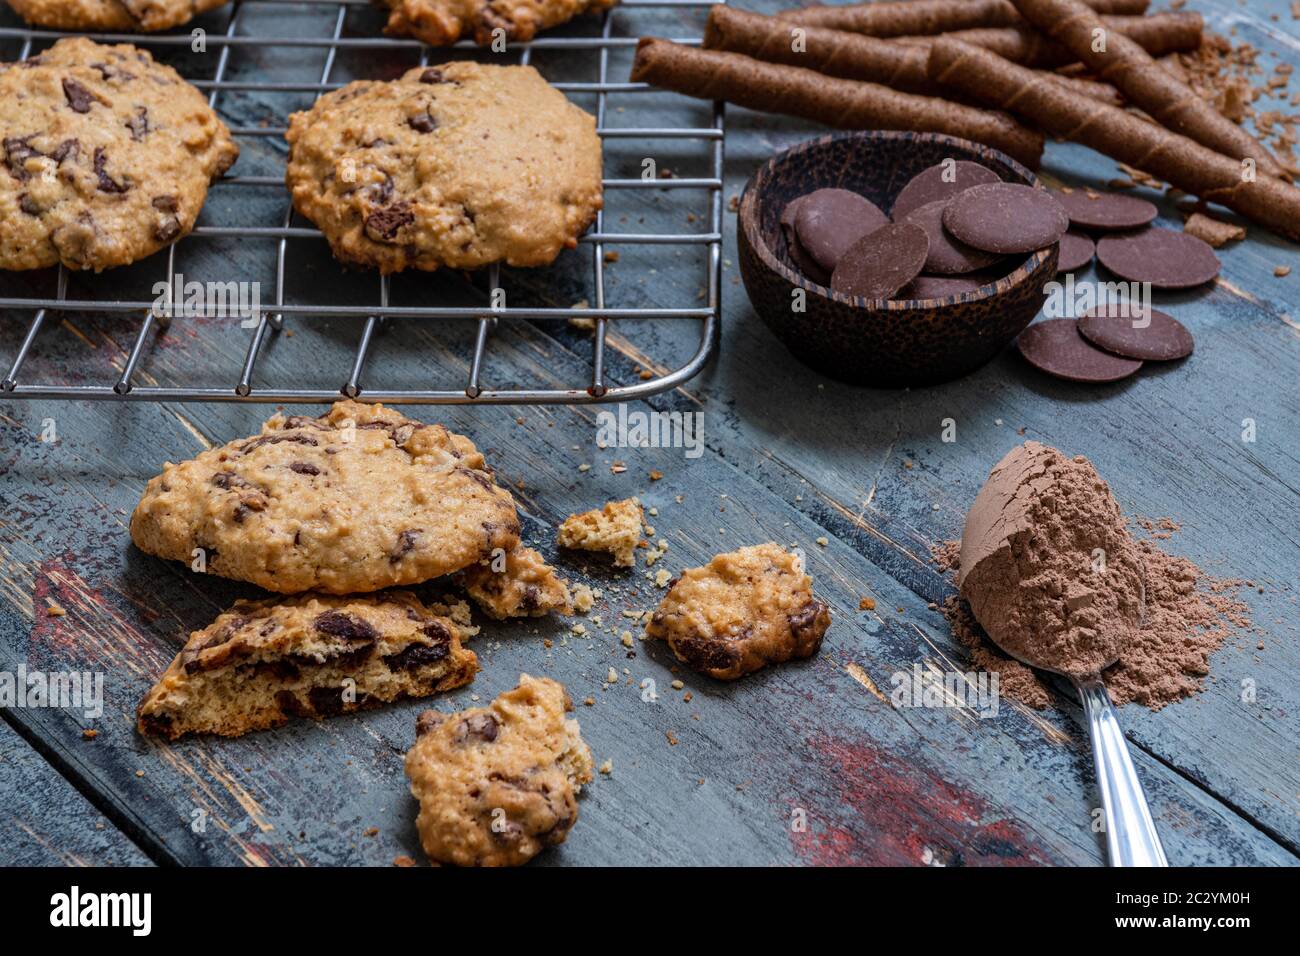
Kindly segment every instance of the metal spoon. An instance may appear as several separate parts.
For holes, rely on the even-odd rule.
[[[1167,867],[1168,863],[1142,787],[1130,757],[1125,738],[1119,724],[1118,716],[1099,672],[1082,678],[1065,673],[1002,647],[1005,653],[1031,667],[1065,676],[1073,682],[1082,702],[1087,720],[1104,815],[1108,857],[1111,867]],[[1117,658],[1103,664],[1102,669],[1116,662]]]

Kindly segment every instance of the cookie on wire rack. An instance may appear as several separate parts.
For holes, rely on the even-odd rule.
[[[0,269],[23,270],[57,265],[98,271],[140,260],[188,233],[193,227],[210,184],[233,164],[239,153],[229,131],[199,92],[170,67],[155,62],[149,53],[128,45],[106,46],[80,37],[62,39],[39,55],[18,63],[0,64],[0,258]]]
[[[335,256],[345,263],[391,273],[407,269],[475,269],[500,261],[515,267],[549,265],[564,248],[573,248],[602,205],[602,152],[593,117],[569,101],[530,66],[496,66],[460,61],[437,67],[417,68],[390,82],[359,81],[322,96],[310,110],[291,115],[286,135],[291,149],[285,178],[296,209],[323,231]]]
[[[229,0],[6,0],[9,6],[31,25],[66,30],[153,32],[163,30],[186,23],[196,16],[225,4]]]
[[[560,25],[582,14],[602,12],[614,6],[617,0],[377,0],[391,12],[384,32],[400,36],[412,36],[434,46],[450,45],[465,37],[471,38],[479,45],[487,46],[495,41],[528,42],[538,31]]]

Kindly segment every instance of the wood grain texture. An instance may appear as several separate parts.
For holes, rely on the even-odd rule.
[[[929,546],[959,533],[965,510],[993,462],[1024,435],[1091,456],[1128,512],[1177,518],[1185,529],[1165,544],[1219,576],[1249,578],[1265,590],[1248,598],[1260,631],[1222,650],[1205,694],[1153,714],[1129,706],[1121,714],[1173,862],[1295,865],[1300,844],[1295,566],[1300,479],[1295,281],[1271,276],[1274,264],[1300,265],[1295,249],[1261,233],[1223,252],[1224,277],[1210,292],[1161,301],[1198,336],[1191,360],[1100,391],[1048,382],[1008,353],[968,378],[931,389],[895,393],[837,385],[798,367],[752,313],[737,279],[733,215],[727,221],[722,357],[696,380],[649,403],[656,408],[703,412],[707,451],[596,448],[595,408],[455,408],[413,411],[473,437],[526,510],[525,538],[605,595],[580,638],[560,619],[489,625],[473,645],[484,667],[473,685],[433,703],[443,710],[490,698],[526,671],[554,676],[570,688],[592,753],[614,770],[593,782],[570,840],[540,864],[793,863],[1098,864],[1104,855],[1088,813],[1097,801],[1077,709],[1066,695],[1041,715],[1006,705],[990,720],[962,708],[903,708],[890,705],[891,677],[919,664],[937,674],[968,668],[940,615],[928,607],[952,589],[928,562]],[[153,860],[195,864],[389,864],[398,853],[421,859],[401,763],[421,702],[227,741],[200,739],[167,745],[139,738],[131,723],[136,702],[192,630],[253,588],[194,574],[131,549],[126,516],[159,465],[256,430],[269,407],[0,402],[0,669],[63,666],[104,672],[107,702],[97,741],[86,747],[81,716],[56,710],[7,711],[60,776],[88,794]],[[722,685],[681,669],[662,646],[622,647],[623,612],[651,609],[663,592],[644,576],[553,551],[553,529],[568,513],[631,493],[660,511],[650,522],[672,543],[663,566],[676,573],[724,549],[769,539],[800,546],[836,620],[818,657]],[[571,383],[589,376],[591,337],[562,323],[502,324],[493,337],[483,381]],[[463,382],[473,324],[391,322],[377,340],[364,382]],[[153,342],[141,375],[159,382],[233,381],[250,332],[215,321],[179,319]],[[337,386],[360,331],[353,321],[305,317],[264,346],[257,381]],[[131,346],[138,318],[68,315],[41,334],[31,374],[73,367],[79,380],[110,381]],[[705,283],[703,260],[668,249],[626,248],[609,267],[609,305],[679,305]],[[610,331],[611,378],[634,383],[641,368],[671,365],[694,351],[694,327],[628,321]],[[290,296],[375,302],[378,278],[338,270],[320,241],[290,242]],[[821,131],[732,109],[726,195],[734,196],[770,152]],[[273,250],[248,241],[189,239],[177,251],[186,276],[241,276],[273,286]],[[636,190],[609,197],[610,229],[704,229],[682,191]],[[512,304],[568,305],[590,295],[590,249],[542,270],[507,274]],[[707,122],[707,108],[666,93],[611,98],[610,124]],[[222,220],[266,225],[284,213],[279,189],[214,190]],[[483,302],[482,292],[452,275],[397,278],[393,301]],[[97,277],[73,277],[74,292],[144,296],[166,267],[153,261]],[[1051,144],[1046,173],[1071,182],[1105,181],[1114,166],[1086,150]],[[231,69],[288,78],[321,61],[319,50],[234,56]],[[220,105],[230,120],[251,126],[283,109],[283,101],[235,93]],[[680,177],[708,174],[702,144],[676,143],[653,157]],[[275,174],[282,143],[245,139],[239,174]],[[636,14],[655,33],[698,32],[699,17],[671,12]],[[643,145],[611,140],[612,175],[639,176]],[[346,55],[339,69],[394,76],[406,66]],[[0,296],[47,288],[51,275],[0,277]],[[21,333],[16,316],[0,313],[0,355],[10,356]],[[52,854],[76,852],[73,828],[57,827]],[[1258,441],[1238,441],[1244,417],[1258,420]],[[1240,703],[1241,680],[1257,682],[1258,704]],[[941,419],[956,419],[958,441],[940,442]],[[54,420],[57,442],[38,440],[45,419]],[[348,21],[362,27],[375,15],[358,9]],[[69,612],[54,619],[43,611],[51,600]],[[648,678],[659,698],[642,700]]]
[[[0,812],[0,841],[4,845],[3,861],[5,865],[34,866],[142,866],[150,864],[148,858],[114,826],[110,823],[39,754],[6,723],[0,719],[0,793],[5,797]],[[94,741],[85,741],[85,747],[95,746]]]

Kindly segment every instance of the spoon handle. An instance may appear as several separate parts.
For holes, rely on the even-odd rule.
[[[1105,819],[1109,865],[1127,867],[1164,867],[1168,864],[1140,782],[1130,757],[1125,739],[1118,720],[1118,715],[1100,678],[1092,677],[1074,682],[1083,703],[1093,749],[1095,766]]]

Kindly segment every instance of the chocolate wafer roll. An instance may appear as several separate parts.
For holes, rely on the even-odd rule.
[[[844,129],[882,129],[936,132],[971,139],[999,149],[1033,169],[1039,166],[1043,147],[1042,135],[1017,123],[1006,113],[992,112],[939,99],[903,93],[876,84],[829,77],[809,69],[768,63],[735,53],[693,48],[650,36],[639,40],[630,79],[706,100],[722,100],[753,109],[801,117]]]
[[[954,31],[944,34],[949,38],[984,47],[1007,59],[1033,68],[1052,69],[1076,62],[1078,58],[1069,48],[1026,25]],[[1203,19],[1199,14],[1191,12],[1153,14],[1149,16],[1112,16],[1101,18],[1106,26],[1125,35],[1155,57],[1198,48],[1202,39]],[[929,37],[900,37],[900,42],[926,46]]]
[[[928,77],[928,37],[911,38],[915,43],[910,44],[844,31],[810,27],[718,4],[711,8],[702,43],[706,49],[734,52],[769,62],[809,68],[826,75],[881,84],[905,92],[943,96],[951,96]],[[1053,75],[1053,80],[1066,84],[1079,93],[1118,105],[1120,97],[1114,88],[1102,83]]]
[[[1069,94],[1061,86],[1045,81],[1042,74],[1010,62],[985,49],[944,38],[935,38],[931,44],[929,66],[931,78],[991,106],[1009,108],[1051,134],[1086,145],[1119,161],[1142,170],[1208,202],[1219,203],[1288,238],[1300,240],[1300,189],[1262,173],[1252,180],[1245,179],[1242,163],[1123,110]]]
[[[787,9],[777,14],[778,18],[795,20],[804,25],[846,30],[882,37],[913,35],[933,35],[966,29],[1020,25],[1025,24],[1009,0],[903,0],[899,2],[868,3],[839,6],[817,6]],[[1150,0],[1087,0],[1089,6],[1105,14],[1141,15],[1146,9]]]
[[[1279,178],[1285,174],[1269,150],[1190,89],[1187,85],[1154,61],[1144,48],[1123,34],[1108,28],[1093,10],[1077,0],[1013,0],[1020,13],[1041,31],[1066,46],[1099,78],[1115,85],[1130,103],[1146,112],[1168,129],[1192,138],[1206,147],[1234,159],[1253,158],[1260,171]]]

